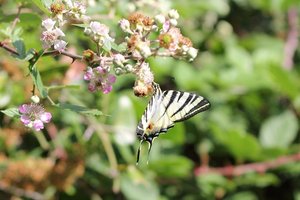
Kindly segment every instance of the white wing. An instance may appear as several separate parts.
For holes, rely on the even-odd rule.
[[[151,99],[147,107],[137,128],[137,134],[141,137],[144,133],[148,135],[157,133],[166,132],[169,128],[173,127],[175,122],[183,121],[201,112],[206,110],[210,107],[210,103],[205,99],[203,97],[193,93],[183,92],[179,91],[169,90],[162,92],[158,85],[156,83],[154,86],[155,92]]]

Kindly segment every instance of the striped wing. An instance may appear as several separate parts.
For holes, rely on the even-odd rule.
[[[206,110],[210,107],[210,103],[204,98],[196,94],[192,93],[170,90],[164,91],[162,92],[158,85],[155,85],[155,92],[149,102],[140,122],[139,123],[137,129],[137,134],[140,136],[147,132],[146,130],[148,129],[148,134],[152,134],[164,132],[173,127],[175,122],[179,122],[187,119],[201,112]]]
[[[163,103],[165,107],[165,113],[169,118],[172,122],[177,122],[185,120],[197,114],[206,110],[210,107],[210,103],[204,98],[203,97],[193,93],[184,92],[171,90],[168,90],[163,92]]]

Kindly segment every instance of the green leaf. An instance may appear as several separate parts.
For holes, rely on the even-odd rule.
[[[113,49],[119,52],[123,52],[126,51],[127,47],[127,44],[126,43],[122,43],[118,45],[116,43],[112,42],[111,41],[111,45],[112,49]]]
[[[235,130],[229,130],[225,132],[220,131],[214,133],[216,137],[216,139],[224,145],[225,145],[228,150],[232,154],[239,160],[243,160],[250,159],[254,160],[258,158],[260,155],[261,149],[259,144],[256,138],[252,135]]]
[[[151,169],[155,170],[158,175],[162,177],[185,177],[191,175],[192,168],[193,166],[192,162],[188,159],[184,157],[180,156],[174,156],[176,155],[172,156],[166,156],[160,159],[156,159],[150,162],[149,165]]]
[[[281,92],[291,97],[292,98],[296,98],[299,93],[299,86],[298,88],[299,83],[297,79],[299,79],[297,77],[293,76],[293,74],[285,70],[281,67],[274,65],[272,65],[268,67],[268,75],[274,87]]]
[[[154,182],[144,178],[143,179],[142,175],[136,170],[130,172],[130,174],[126,174],[121,176],[121,190],[124,195],[125,195],[126,199],[135,200],[141,200],[139,199],[148,200],[155,200],[159,199],[159,192],[157,187]]]
[[[246,175],[236,177],[234,180],[237,184],[238,185],[242,187],[243,186],[251,186],[262,187],[266,187],[271,185],[275,185],[279,183],[280,181],[276,175],[269,173],[260,174],[254,173],[247,173],[249,174],[244,174]]]
[[[37,69],[36,65],[35,67],[35,62],[31,62],[29,67],[30,71],[30,74],[33,80],[34,84],[37,88],[40,93],[40,94],[42,98],[46,98],[48,95],[47,91],[44,86],[39,72]]]
[[[25,45],[23,41],[24,40],[17,40],[13,42],[13,46],[16,48],[17,52],[19,55],[17,56],[16,57],[20,59],[24,59],[26,56],[26,50]]]
[[[20,116],[20,114],[18,108],[9,108],[5,110],[2,110],[0,111],[10,117],[13,117]]]
[[[246,192],[239,192],[232,195],[224,199],[225,200],[242,200],[240,199],[245,200],[258,200],[258,198],[254,193],[249,191],[244,191]]]
[[[81,106],[71,104],[61,103],[59,104],[56,105],[56,106],[62,109],[72,110],[70,111],[72,111],[81,113],[86,115],[90,115],[99,116],[104,114],[99,110],[97,109],[92,109]]]
[[[32,0],[33,3],[41,10],[45,13],[47,14],[51,14],[51,12],[46,8],[45,3],[47,3],[48,5],[49,1],[45,1],[45,0],[44,1],[40,0]]]
[[[111,42],[108,38],[105,38],[104,41],[103,45],[103,49],[108,52],[111,50],[111,45],[112,47]]]
[[[290,111],[286,111],[280,115],[274,116],[266,120],[261,127],[259,135],[259,139],[262,146],[270,148],[271,147],[288,147],[293,141],[296,137],[299,129],[298,122],[297,118],[293,112]]]

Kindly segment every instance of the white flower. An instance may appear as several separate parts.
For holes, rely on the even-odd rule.
[[[54,43],[54,49],[60,52],[64,50],[67,44],[68,43],[62,40],[56,40]]]
[[[163,24],[166,20],[165,16],[161,14],[155,16],[155,19],[159,24]]]
[[[49,18],[43,21],[42,22],[42,26],[47,30],[52,30],[56,22]]]
[[[121,19],[119,22],[120,27],[124,32],[128,32],[131,33],[132,31],[130,29],[130,22],[126,19]]]
[[[125,57],[121,54],[115,54],[113,57],[115,63],[120,66],[123,66],[123,64],[125,61]]]
[[[179,14],[178,14],[177,10],[173,9],[168,12],[168,16],[172,19],[178,19],[179,18]]]
[[[94,34],[98,34],[104,36],[108,35],[109,31],[109,28],[105,25],[98,22],[93,21],[90,23],[90,27],[92,31]]]
[[[57,38],[61,36],[63,36],[64,38],[65,35],[61,29],[60,28],[56,28],[53,30],[55,35]]]

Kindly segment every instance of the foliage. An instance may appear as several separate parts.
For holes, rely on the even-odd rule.
[[[12,1],[0,1],[0,134],[0,199],[10,199],[13,195],[30,199],[146,199],[235,199],[263,200],[276,199],[300,199],[299,130],[300,102],[300,65],[298,41],[300,3],[295,0],[256,0],[164,1],[156,0],[142,1],[87,1],[87,15],[109,27],[109,35],[87,34],[89,26],[78,19],[63,25],[64,36],[60,35],[56,38],[67,43],[67,50],[57,49],[51,44],[47,49],[40,38],[45,29],[41,22],[53,15],[48,7],[53,3],[61,1],[42,0],[28,1],[24,0]],[[139,165],[135,164],[138,141],[135,134],[137,122],[143,113],[149,98],[140,98],[134,95],[143,93],[138,86],[147,86],[147,79],[154,79],[163,90],[172,89],[184,91],[192,91],[209,99],[212,105],[209,110],[175,126],[156,140],[147,166],[147,146],[142,144],[142,158]],[[132,36],[118,26],[118,22],[135,11],[151,17],[161,14],[166,15],[172,9],[176,9],[180,16],[177,24],[182,34],[193,42],[193,48],[199,49],[198,56],[191,62],[193,54],[189,55],[182,51],[176,54],[169,49],[167,36],[161,40],[169,56],[163,56],[161,50],[152,55],[146,50],[134,49],[127,54],[126,37]],[[88,75],[87,66],[95,66],[89,60],[92,53],[88,49],[95,51],[95,60],[108,56],[109,52],[124,54],[129,61],[120,65],[110,59],[106,62],[116,65],[115,74],[119,75],[114,83],[109,83],[107,88],[93,93],[87,91],[91,82],[84,81],[83,77]],[[22,125],[18,105],[30,102],[33,93],[38,94],[45,109],[52,114],[52,120],[42,131],[38,132]],[[129,65],[150,68],[154,76],[145,77],[129,69]],[[153,41],[160,37],[158,32],[143,35]],[[138,58],[130,60],[132,54],[136,54]],[[102,78],[108,78],[108,74],[101,74]],[[146,61],[150,66],[143,65]]]

